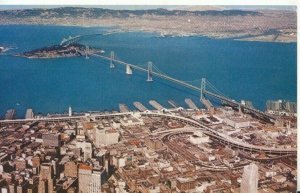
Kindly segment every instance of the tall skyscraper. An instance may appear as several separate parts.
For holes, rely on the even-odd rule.
[[[41,169],[39,177],[39,181],[38,192],[41,193],[49,193],[53,191],[54,182],[53,175],[53,169],[51,164],[47,163],[41,165]]]
[[[79,179],[79,193],[101,193],[101,176],[103,172],[103,170],[99,170],[95,169],[91,166],[83,164],[80,164],[79,167],[78,175]]]
[[[242,179],[240,192],[243,193],[257,193],[258,185],[258,167],[256,164],[252,163],[247,166],[244,167],[244,169]]]

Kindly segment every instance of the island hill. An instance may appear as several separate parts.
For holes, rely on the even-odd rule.
[[[86,51],[86,46],[81,44],[75,43],[71,43],[73,44],[63,45],[55,45],[41,48],[22,53],[15,55],[17,56],[29,58],[53,58],[72,57],[76,57],[83,56],[87,53],[89,55],[94,54],[100,54],[104,53],[104,50],[89,47],[87,52]]]

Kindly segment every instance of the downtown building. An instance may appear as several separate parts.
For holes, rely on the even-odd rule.
[[[257,193],[258,191],[258,178],[259,180],[258,173],[258,167],[256,164],[252,163],[244,167],[243,175],[242,176],[241,187],[240,192],[243,193]]]
[[[95,140],[94,138],[94,143],[96,147],[101,147],[103,145],[110,145],[118,143],[119,139],[119,135],[120,136],[118,131],[114,129],[110,128],[104,128],[99,127],[95,128],[94,132],[95,136],[94,134]]]
[[[80,164],[79,167],[78,173],[79,183],[79,193],[101,193],[101,178],[103,174],[103,169],[96,169],[89,165],[84,164]]]
[[[41,170],[39,175],[38,190],[39,193],[48,193],[53,191],[54,189],[55,184],[54,182],[53,169],[52,165],[48,163],[45,163],[41,165]]]

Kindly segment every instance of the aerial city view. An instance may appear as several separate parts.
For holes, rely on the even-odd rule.
[[[140,193],[293,193],[297,191],[297,19],[296,6],[16,6],[0,5],[0,193],[7,193]]]

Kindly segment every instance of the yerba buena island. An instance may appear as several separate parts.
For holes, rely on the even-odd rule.
[[[85,7],[21,8],[12,6],[8,10],[3,7],[0,11],[0,119],[0,193],[140,193],[293,193],[297,191],[297,142],[296,63],[297,59],[296,50],[296,12],[293,6],[275,9],[267,7],[246,8],[214,6],[175,6],[171,8],[150,9],[146,6],[142,9],[114,9]]]

